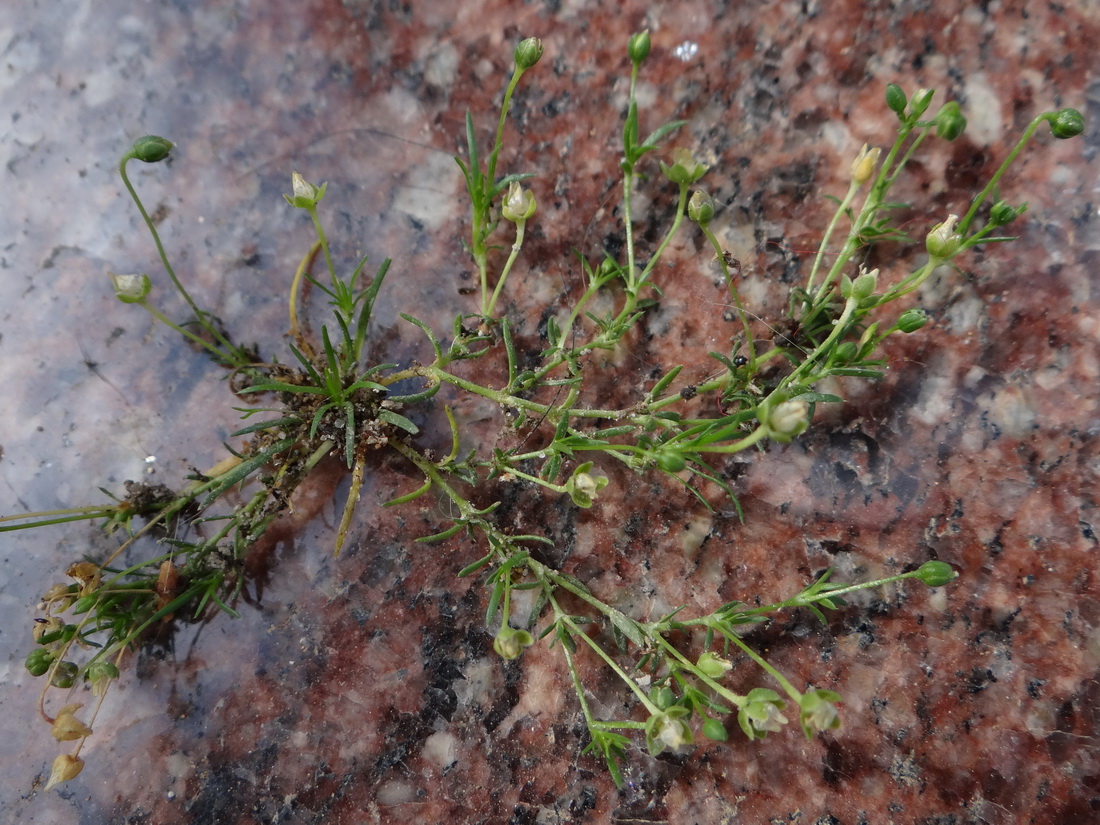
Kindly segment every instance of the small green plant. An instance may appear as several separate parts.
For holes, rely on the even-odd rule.
[[[545,562],[539,549],[551,540],[537,532],[515,534],[493,520],[499,501],[479,508],[472,502],[505,482],[519,482],[586,508],[608,492],[609,480],[600,467],[616,461],[638,474],[660,473],[691,490],[705,508],[715,486],[737,506],[735,491],[708,462],[732,453],[792,441],[809,427],[816,405],[843,401],[818,386],[835,375],[877,379],[885,366],[881,346],[890,335],[916,333],[928,319],[919,308],[891,314],[892,304],[976,245],[1009,240],[998,231],[1025,211],[996,197],[998,184],[1035,131],[1045,122],[1059,139],[1082,133],[1083,118],[1072,108],[1040,115],[960,218],[949,214],[926,232],[924,262],[899,279],[857,266],[870,245],[882,240],[910,241],[890,220],[899,206],[886,199],[908,162],[927,138],[956,139],[966,125],[957,103],[948,103],[926,118],[934,93],[887,86],[886,103],[898,118],[897,136],[886,151],[864,147],[854,156],[849,185],[825,231],[805,284],[792,290],[783,334],[761,349],[734,280],[733,262],[711,229],[716,204],[697,184],[709,171],[688,149],[676,148],[657,163],[651,157],[685,122],[662,124],[643,138],[635,87],[651,45],[646,32],[631,37],[629,98],[617,167],[622,181],[623,254],[577,255],[584,286],[546,326],[545,338],[532,350],[497,307],[538,209],[525,172],[499,176],[507,111],[521,78],[539,62],[543,46],[533,38],[519,43],[489,155],[482,155],[472,116],[466,117],[466,157],[456,158],[472,205],[468,250],[479,275],[478,306],[458,313],[447,335],[408,313],[400,316],[424,333],[432,358],[408,365],[371,360],[370,322],[390,261],[384,259],[368,282],[365,257],[344,277],[334,263],[318,209],[327,189],[293,172],[288,204],[307,212],[317,237],[296,270],[287,298],[290,339],[286,364],[232,344],[216,316],[198,308],[177,278],[159,237],[126,175],[127,161],[158,162],[173,148],[164,138],[142,137],[122,159],[119,171],[156,244],[164,269],[192,315],[178,325],[150,301],[155,280],[145,274],[111,276],[120,301],[138,304],[231,370],[247,424],[233,435],[246,441],[213,468],[188,478],[180,489],[128,483],[126,495],[107,504],[1,518],[0,530],[35,528],[81,519],[99,519],[126,538],[109,558],[77,560],[43,598],[26,667],[44,680],[39,709],[58,740],[78,743],[55,761],[49,785],[72,779],[84,766],[79,751],[127,654],[151,629],[177,616],[197,618],[218,610],[234,617],[247,553],[325,455],[338,455],[353,476],[333,549],[339,552],[349,531],[370,454],[381,449],[401,455],[423,480],[417,488],[385,504],[394,507],[431,494],[450,503],[451,521],[420,542],[439,542],[461,533],[480,539],[484,552],[459,574],[484,576],[488,593],[485,618],[499,656],[512,660],[541,638],[560,650],[591,739],[584,751],[604,760],[615,782],[635,735],[653,755],[690,746],[698,736],[726,742],[732,722],[752,741],[795,721],[807,737],[839,727],[838,693],[824,689],[799,690],[745,640],[746,631],[779,611],[804,607],[822,620],[853,591],[909,580],[940,588],[958,574],[934,559],[883,580],[833,583],[828,572],[788,599],[762,606],[734,600],[694,618],[677,609],[652,621],[626,615],[573,576]],[[692,386],[677,383],[683,365],[674,365],[625,408],[597,408],[583,404],[584,389],[615,378],[595,365],[592,352],[630,346],[630,335],[661,293],[659,263],[684,223],[693,223],[714,252],[742,330],[727,352],[712,352],[712,376]],[[444,383],[484,401],[516,434],[511,444],[460,448],[470,440],[444,405],[452,448],[441,458],[418,445],[419,428],[405,413],[441,407],[435,396]],[[582,645],[620,679],[636,710],[630,718],[598,719],[587,697]],[[633,208],[636,189],[645,183],[675,206],[653,249],[641,249]],[[306,282],[329,299],[332,320],[314,337],[299,317],[299,297]],[[755,664],[770,681],[741,695],[725,686],[732,653]],[[88,685],[97,704],[85,723],[75,717],[82,705],[71,701],[50,713],[48,695]],[[535,607],[521,627],[513,614],[513,593],[533,590]],[[475,359],[497,367],[498,381],[473,381],[461,364]],[[184,524],[209,523],[209,537],[185,540]],[[141,537],[155,537],[154,555],[135,560]],[[509,241],[508,255],[496,271],[494,248]],[[586,629],[595,621],[609,627],[611,639]],[[325,275],[311,274],[319,252]]]

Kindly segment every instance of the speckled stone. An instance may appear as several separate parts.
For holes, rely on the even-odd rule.
[[[384,510],[376,505],[419,484],[409,468],[385,458],[370,469],[348,549],[335,561],[330,549],[348,481],[336,466],[323,467],[256,551],[241,620],[187,626],[137,655],[97,719],[83,775],[56,791],[41,791],[57,748],[36,716],[34,681],[23,668],[36,599],[78,555],[110,546],[91,526],[4,535],[0,548],[0,811],[17,823],[706,823],[1083,823],[1100,821],[1100,598],[1096,589],[1100,336],[1097,128],[1065,144],[1041,133],[1000,191],[1031,206],[1011,246],[992,246],[933,278],[916,297],[934,323],[889,347],[892,366],[884,382],[837,385],[849,404],[819,411],[813,428],[797,441],[721,465],[743,502],[744,524],[715,491],[712,514],[679,488],[605,467],[613,484],[589,512],[503,485],[501,523],[542,530],[556,542],[548,556],[619,608],[646,620],[678,605],[703,613],[730,599],[776,601],[830,566],[839,580],[884,576],[937,557],[963,573],[951,588],[894,587],[858,596],[823,628],[807,613],[785,614],[751,638],[794,683],[842,692],[844,728],[808,743],[795,731],[653,759],[634,749],[619,790],[583,749],[585,732],[560,654],[540,644],[510,664],[493,654],[480,583],[454,575],[482,552],[474,542],[416,545],[444,516],[434,502]],[[881,103],[884,83],[931,87],[961,102],[971,125],[958,142],[930,144],[897,192],[914,238],[967,203],[1036,113],[1067,105],[1100,119],[1100,14],[1095,3],[784,2],[769,5],[687,2],[403,3],[268,0],[143,4],[63,0],[0,7],[0,156],[6,207],[0,211],[0,513],[85,504],[132,477],[172,483],[221,457],[221,441],[239,425],[233,399],[208,360],[110,295],[105,272],[156,271],[155,254],[117,180],[114,160],[138,134],[162,133],[180,146],[170,164],[132,170],[189,285],[238,338],[278,349],[287,324],[283,294],[311,234],[281,198],[293,169],[330,184],[324,215],[338,256],[395,259],[379,308],[378,353],[402,361],[426,355],[422,336],[395,316],[408,309],[442,331],[469,299],[461,178],[455,163],[466,110],[488,131],[516,40],[538,34],[547,50],[517,99],[504,162],[509,171],[537,170],[538,217],[505,294],[523,345],[538,351],[541,318],[517,312],[575,295],[580,279],[572,248],[594,255],[621,242],[616,146],[626,99],[626,37],[648,26],[654,42],[639,88],[645,131],[672,117],[690,121],[677,138],[714,165],[704,181],[720,206],[713,228],[743,266],[743,287],[761,339],[801,279],[858,146],[889,141],[892,116]],[[737,331],[699,236],[683,231],[658,275],[665,298],[629,349],[597,356],[618,378],[594,404],[626,403],[664,367],[685,362],[684,381],[701,380]],[[608,717],[632,712],[610,675],[596,673],[591,684],[593,709]],[[656,180],[636,201],[637,223],[666,221],[672,208]],[[920,255],[886,245],[867,262],[898,279]],[[491,439],[500,425],[488,409],[460,404],[456,412]],[[744,661],[728,678],[736,691],[768,683]],[[161,285],[162,306],[183,312]]]

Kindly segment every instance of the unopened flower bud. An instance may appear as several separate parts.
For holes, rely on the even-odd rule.
[[[877,286],[879,271],[877,268],[869,272],[865,270],[861,270],[861,274],[851,283],[850,292],[850,297],[854,298],[857,302],[861,302],[873,295]],[[842,297],[849,297],[847,294]]]
[[[90,736],[94,731],[74,716],[75,711],[81,708],[82,704],[70,704],[63,707],[58,713],[51,727],[51,733],[57,741],[72,741]]]
[[[1066,139],[1079,135],[1084,131],[1085,125],[1084,118],[1080,111],[1072,108],[1063,108],[1057,112],[1049,122],[1052,134],[1055,138]]]
[[[131,156],[145,163],[155,163],[167,158],[174,144],[163,137],[147,135],[136,140],[133,144],[130,151]]]
[[[703,652],[697,661],[696,665],[699,670],[707,676],[713,679],[719,678],[723,676],[732,669],[732,663],[728,660],[717,655],[710,651]]]
[[[543,46],[540,39],[533,37],[529,37],[520,42],[516,47],[514,51],[514,59],[516,66],[522,70],[528,69],[537,64],[543,53]]]
[[[152,283],[150,277],[145,274],[112,274],[111,278],[116,297],[121,301],[128,304],[140,303],[145,300],[151,290]]]
[[[292,175],[292,195],[283,195],[288,203],[297,208],[312,208],[323,199],[328,183],[324,183],[319,187],[309,182],[299,173],[295,171]]]
[[[673,161],[670,166],[662,162],[660,166],[662,171],[669,180],[675,183],[689,185],[697,181],[706,173],[708,166],[699,162],[690,150],[679,147],[673,150]]]
[[[954,101],[950,101],[941,108],[936,117],[936,131],[938,136],[949,141],[953,140],[960,136],[965,130],[967,122],[961,111],[959,104]]]
[[[898,330],[906,334],[915,332],[927,324],[929,319],[927,314],[924,310],[917,308],[906,310],[900,317],[897,322],[897,326]]]
[[[944,260],[948,258],[956,252],[963,239],[954,232],[958,219],[958,215],[950,214],[947,220],[935,226],[926,237],[926,249],[931,256]]]
[[[869,180],[873,174],[881,153],[881,147],[868,148],[867,144],[864,144],[851,165],[851,179],[857,184],[861,185]]]
[[[631,61],[635,64],[639,64],[646,59],[650,51],[651,45],[650,35],[648,29],[631,36],[628,46],[628,55]]]
[[[837,348],[836,353],[836,361],[842,365],[851,363],[856,359],[859,353],[859,348],[855,342],[851,341],[842,342]]]
[[[83,768],[85,762],[81,758],[72,754],[61,754],[53,762],[49,779],[45,787],[48,790],[61,783],[69,781],[79,775]]]
[[[910,101],[910,110],[912,117],[919,118],[927,109],[930,104],[935,90],[927,89],[918,89],[913,95]]]
[[[931,587],[939,587],[947,584],[954,580],[958,575],[949,564],[939,561],[927,561],[916,572],[916,577],[923,583]]]
[[[887,106],[901,118],[907,104],[907,98],[900,86],[892,83],[887,84],[885,95]]]
[[[714,216],[714,203],[712,198],[703,190],[697,190],[693,192],[687,206],[687,216],[698,224],[705,229]]]
[[[523,188],[518,181],[513,181],[510,185],[501,208],[501,215],[507,220],[518,223],[531,218],[535,213],[537,206],[535,198],[531,191]]]
[[[1004,200],[1000,200],[991,207],[989,222],[991,226],[998,227],[1003,226],[1013,221],[1028,208],[1026,203],[1017,208],[1012,206]]]
[[[728,740],[728,733],[722,723],[718,719],[707,717],[701,727],[701,732],[707,739],[717,742],[724,742]]]
[[[656,456],[656,462],[658,467],[663,471],[669,473],[674,473],[682,471],[686,466],[686,461],[682,454],[671,449],[659,451]]]

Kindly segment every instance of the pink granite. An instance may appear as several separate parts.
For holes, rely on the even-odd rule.
[[[1096,126],[1074,142],[1040,136],[1001,194],[1032,205],[1014,244],[968,258],[917,296],[935,323],[890,348],[894,367],[881,384],[845,383],[846,406],[826,411],[798,442],[727,462],[746,516],[701,511],[681,489],[609,470],[614,491],[588,512],[507,487],[500,517],[548,531],[555,561],[641,620],[680,604],[705,612],[729,599],[782,599],[828,566],[843,580],[887,575],[933,557],[955,564],[963,577],[950,588],[897,587],[856,598],[823,629],[809,614],[787,614],[751,638],[796,683],[841,691],[845,727],[808,743],[795,731],[653,759],[632,751],[622,790],[582,750],[586,736],[560,655],[540,644],[515,663],[501,663],[483,625],[485,590],[455,573],[481,553],[474,543],[413,544],[440,523],[434,502],[385,511],[375,505],[418,484],[409,469],[388,458],[371,469],[348,550],[332,560],[333,529],[348,481],[332,466],[319,473],[257,552],[241,620],[186,627],[139,655],[100,713],[82,776],[57,791],[40,792],[57,749],[34,713],[35,683],[23,669],[35,601],[77,555],[109,546],[90,526],[4,536],[0,545],[0,810],[17,823],[774,823],[1083,823],[1100,821],[1100,612],[1096,568],[1099,321]],[[649,26],[655,44],[640,87],[646,123],[690,119],[679,140],[715,163],[704,182],[721,205],[714,227],[744,267],[745,292],[758,312],[776,312],[800,276],[859,145],[889,140],[892,117],[880,103],[885,82],[934,87],[961,101],[971,126],[960,142],[930,146],[900,194],[920,206],[907,218],[915,236],[965,204],[966,192],[994,170],[1021,128],[1041,110],[1067,105],[1100,119],[1100,19],[1093,3],[782,3],[762,12],[749,4],[267,2],[139,4],[61,0],[31,9],[0,8],[0,87],[9,115],[0,126],[6,208],[0,214],[1,513],[95,502],[95,487],[143,476],[170,483],[220,457],[220,441],[237,426],[233,400],[207,360],[108,295],[105,271],[154,270],[154,253],[114,175],[115,157],[140,133],[160,132],[180,144],[175,160],[135,176],[200,302],[212,306],[239,338],[277,347],[286,326],[283,293],[310,231],[282,200],[292,169],[330,183],[325,215],[340,257],[395,258],[379,312],[411,311],[443,330],[463,301],[465,209],[453,160],[467,107],[485,130],[516,40],[540,35],[547,51],[517,100],[508,171],[538,170],[539,213],[507,297],[513,307],[558,300],[579,282],[570,248],[594,252],[618,238],[617,191],[608,187],[626,92],[624,46],[629,33]],[[734,336],[699,237],[684,231],[659,277],[667,296],[600,403],[633,397],[654,369],[685,362],[687,380],[707,374],[706,354]],[[423,342],[402,323],[379,324],[393,359],[423,356]],[[606,715],[629,713],[611,679],[595,680],[592,701]],[[886,247],[871,262],[896,278],[914,258]],[[735,690],[766,684],[746,663],[730,676]],[[523,340],[536,350],[538,317],[517,318]]]

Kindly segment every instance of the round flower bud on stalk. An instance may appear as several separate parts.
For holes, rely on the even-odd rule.
[[[916,309],[909,309],[900,316],[897,323],[897,329],[905,334],[909,334],[917,331],[927,324],[929,319],[927,313],[917,307]]]
[[[954,232],[958,219],[957,215],[952,214],[948,216],[947,220],[935,226],[926,237],[926,248],[929,254],[936,258],[947,259],[956,252],[962,241],[961,237]]]
[[[174,144],[163,137],[147,135],[136,140],[133,144],[130,152],[131,156],[145,163],[155,163],[167,158]]]
[[[927,89],[918,89],[911,98],[910,103],[910,109],[912,117],[919,118],[927,109],[930,104],[935,90]]]
[[[907,98],[900,86],[892,83],[887,84],[885,95],[887,106],[901,118],[907,104]]]
[[[514,60],[517,67],[522,70],[528,69],[537,64],[543,53],[543,47],[541,41],[537,38],[531,37],[525,39],[518,44],[514,51]]]
[[[836,352],[836,361],[840,364],[848,364],[855,360],[859,353],[859,349],[856,343],[851,341],[846,341],[838,346]]]
[[[697,190],[693,192],[687,206],[687,216],[698,224],[705,229],[714,216],[714,204],[712,199],[704,190]]]
[[[39,647],[32,651],[28,656],[25,662],[26,669],[35,677],[44,675],[48,670],[54,659],[53,655],[47,649]]]
[[[923,583],[931,587],[939,587],[947,584],[954,580],[958,575],[949,564],[939,561],[927,561],[916,572],[916,577]]]
[[[686,466],[686,460],[682,454],[671,449],[662,450],[656,454],[656,462],[658,467],[662,470],[668,473],[676,473],[682,471]]]
[[[535,197],[531,191],[523,188],[518,181],[513,181],[509,186],[508,192],[501,207],[501,215],[509,221],[517,223],[525,221],[534,215],[537,207]]]
[[[951,141],[960,136],[965,130],[967,123],[966,119],[962,114],[959,104],[954,101],[950,101],[942,107],[936,117],[936,132],[939,137]]]
[[[631,61],[635,64],[639,64],[646,59],[650,51],[651,45],[650,35],[648,29],[631,36],[628,46],[628,54]]]
[[[701,654],[696,664],[699,670],[707,676],[713,679],[719,678],[723,676],[732,669],[732,662],[719,656],[710,651],[707,651]]]
[[[1053,118],[1048,118],[1053,136],[1059,139],[1068,139],[1081,134],[1084,130],[1085,125],[1084,118],[1080,111],[1072,108],[1064,108],[1053,114]]]
[[[856,301],[861,302],[873,295],[877,286],[877,282],[879,271],[877,268],[869,272],[862,270],[861,273],[851,284],[850,294]]]
[[[874,147],[870,149],[864,144],[851,165],[851,177],[854,183],[861,185],[869,180],[873,174],[881,153],[881,147]]]
[[[328,183],[324,183],[319,187],[305,180],[299,172],[292,172],[292,195],[283,195],[288,203],[297,208],[312,208],[323,199]]]

